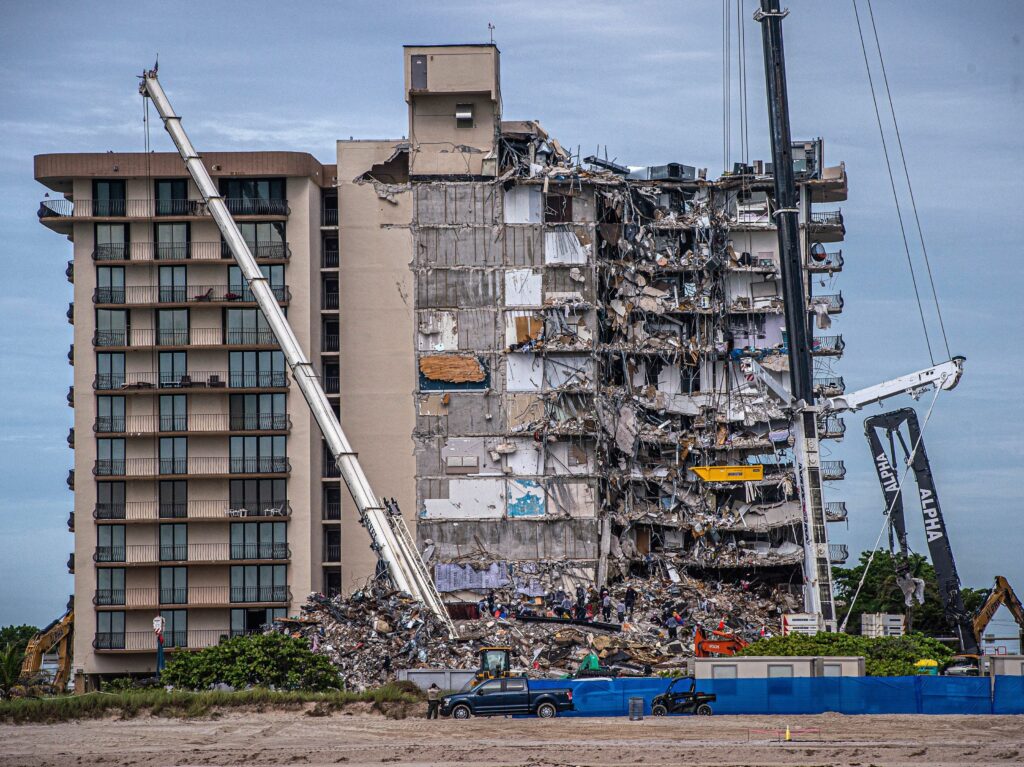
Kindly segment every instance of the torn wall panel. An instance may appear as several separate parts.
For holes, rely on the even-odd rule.
[[[547,500],[544,486],[536,480],[521,478],[516,478],[508,480],[507,491],[507,515],[510,519],[525,518],[542,518],[546,513]]]
[[[542,305],[542,275],[539,271],[527,269],[511,269],[505,271],[504,278],[505,299],[504,305],[508,307],[534,307]]]
[[[504,478],[489,478],[485,479],[451,479],[447,480],[448,494],[447,498],[424,498],[421,516],[425,519],[447,520],[460,519],[500,519],[505,515],[506,484]]]
[[[545,264],[568,264],[579,265],[587,263],[590,255],[590,246],[583,243],[575,230],[570,227],[557,227],[545,232],[544,237],[544,258]]]
[[[537,394],[514,394],[504,398],[508,432],[514,433],[531,428],[545,418],[545,401]]]
[[[501,227],[498,237],[504,248],[504,262],[507,267],[539,266],[543,263],[544,251],[544,232],[541,227],[533,226],[509,226]]]
[[[542,388],[544,377],[544,359],[538,355],[527,353],[508,353],[506,357],[506,376],[505,387],[508,392],[539,392]]]
[[[478,356],[454,354],[430,354],[420,356],[419,362],[420,384],[419,388],[423,391],[453,389],[484,389],[489,386],[490,372],[487,361]]]
[[[597,521],[585,519],[553,520],[538,524],[536,520],[458,521],[456,525],[449,521],[420,519],[417,526],[420,540],[431,539],[435,545],[435,558],[442,561],[478,558],[483,561],[506,560],[596,560],[598,554],[597,543],[599,538]]]
[[[596,489],[593,483],[588,481],[575,481],[563,479],[548,481],[548,515],[566,515],[574,518],[587,519],[595,518],[597,514]]]
[[[491,183],[468,183],[447,182],[443,183],[421,183],[413,185],[414,195],[414,219],[419,226],[469,224],[490,226],[501,220],[501,196],[496,186]]]
[[[530,185],[516,185],[505,191],[503,205],[505,224],[538,224],[543,222],[543,196],[539,187]]]
[[[459,336],[458,325],[455,312],[451,311],[427,311],[418,313],[419,319],[417,342],[419,351],[432,351],[436,352],[457,350],[459,346]]]
[[[445,309],[488,308],[499,304],[501,299],[501,275],[499,271],[486,269],[460,269],[435,268],[416,271],[416,309]]]

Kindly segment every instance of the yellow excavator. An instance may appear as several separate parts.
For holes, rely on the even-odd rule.
[[[59,694],[65,690],[71,675],[74,619],[74,609],[70,606],[65,614],[40,631],[28,642],[21,670],[21,684],[34,685],[41,670],[43,655],[56,648],[58,656],[57,667],[51,685],[53,692]]]

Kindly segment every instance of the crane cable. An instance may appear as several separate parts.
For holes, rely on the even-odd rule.
[[[911,254],[898,193],[896,186],[886,138],[866,46],[863,29],[856,0],[851,0],[853,7],[870,90],[889,178],[905,252],[930,360],[934,366],[935,361],[919,288]],[[893,106],[886,76],[885,84],[891,111]],[[875,41],[881,57],[881,50],[875,28]],[[903,157],[903,164],[906,173],[906,165],[900,140],[900,152]],[[932,282],[933,294],[938,309],[937,295],[934,294],[934,282]],[[945,342],[945,331],[943,326],[943,337]],[[894,110],[892,114],[895,123]],[[870,0],[867,1],[870,9]],[[914,208],[916,217],[916,204]],[[929,264],[929,276],[931,272]]]
[[[883,536],[886,530],[891,524],[891,516],[897,500],[901,498],[903,485],[910,471],[912,463],[921,444],[941,388],[936,386],[934,395],[923,422],[917,439],[912,450],[906,460],[904,470],[890,504],[884,515],[884,522],[876,540],[857,587],[848,607],[847,612],[839,629],[840,634],[846,631],[846,626],[858,597],[864,585],[869,569],[878,550]]]

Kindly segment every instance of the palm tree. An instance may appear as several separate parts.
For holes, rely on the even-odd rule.
[[[12,643],[8,643],[0,653],[0,692],[7,696],[12,688],[18,683],[21,673],[21,669],[24,653],[23,649]]]

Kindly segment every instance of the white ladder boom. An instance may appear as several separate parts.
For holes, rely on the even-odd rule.
[[[333,411],[312,365],[303,352],[275,296],[212,179],[181,125],[181,120],[174,112],[158,80],[156,70],[143,73],[139,92],[152,100],[226,242],[256,302],[266,319],[294,376],[295,380],[320,428],[371,539],[371,546],[386,565],[394,586],[424,603],[446,626],[451,637],[457,637],[456,629],[403,520],[395,505],[378,501]]]

